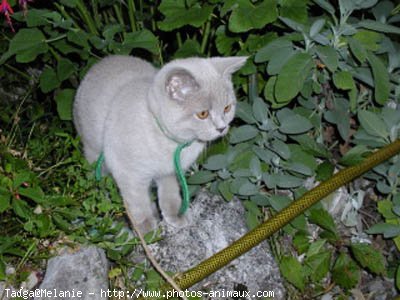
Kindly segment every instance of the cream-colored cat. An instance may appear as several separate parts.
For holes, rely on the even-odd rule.
[[[234,116],[236,101],[231,81],[231,74],[240,68],[246,61],[246,57],[208,58],[193,58],[174,60],[159,70],[141,59],[127,56],[109,56],[92,67],[83,80],[77,92],[73,112],[75,125],[83,143],[85,156],[91,163],[97,160],[100,154],[104,153],[106,171],[111,172],[121,192],[126,208],[138,224],[142,232],[146,232],[156,227],[158,218],[156,206],[149,198],[149,187],[152,181],[157,182],[159,206],[166,223],[176,226],[184,226],[188,220],[183,216],[178,216],[181,200],[179,186],[174,172],[173,155],[178,142],[193,141],[191,145],[182,151],[181,162],[185,170],[195,161],[207,142],[225,135]]]

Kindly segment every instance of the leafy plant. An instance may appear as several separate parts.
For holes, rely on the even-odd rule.
[[[229,201],[235,197],[242,200],[247,212],[246,219],[250,228],[289,204],[319,181],[328,179],[338,167],[357,164],[370,152],[399,138],[400,133],[399,78],[399,8],[393,1],[325,0],[237,0],[177,1],[163,0],[158,2],[99,0],[89,2],[57,0],[45,5],[33,3],[27,14],[17,12],[11,15],[15,32],[3,30],[0,46],[4,51],[0,59],[0,72],[5,79],[3,87],[6,94],[16,85],[29,92],[28,109],[16,118],[11,107],[16,104],[9,100],[9,108],[0,114],[1,123],[8,125],[26,121],[30,132],[19,125],[6,132],[8,141],[2,151],[0,211],[7,223],[17,219],[21,224],[16,231],[9,231],[6,236],[8,249],[17,249],[24,242],[13,237],[17,231],[35,238],[52,238],[64,232],[78,241],[89,240],[106,248],[110,257],[119,262],[137,243],[121,233],[121,222],[116,222],[116,216],[122,215],[122,208],[116,188],[107,177],[98,186],[93,180],[92,170],[81,157],[71,124],[71,108],[75,90],[88,68],[100,58],[109,54],[131,54],[145,58],[159,65],[174,58],[193,56],[232,55],[247,55],[251,58],[233,80],[238,90],[237,118],[226,138],[211,145],[187,177],[193,193],[203,184]],[[305,296],[321,296],[331,283],[336,284],[335,295],[344,295],[359,284],[363,269],[373,274],[399,277],[398,261],[391,257],[384,257],[372,246],[358,241],[365,241],[365,234],[355,230],[365,192],[351,185],[341,217],[347,226],[352,226],[351,238],[341,234],[346,228],[325,203],[333,201],[331,196],[283,228],[280,240],[284,244],[284,235],[292,236],[289,249],[274,245],[283,277]],[[370,234],[383,234],[384,238],[393,239],[399,251],[400,215],[400,159],[396,157],[377,167],[364,178],[376,183],[377,209],[383,219],[365,231]],[[11,254],[0,249],[0,270]],[[13,155],[9,147],[25,149],[27,156]],[[124,272],[121,264],[111,274],[113,278]],[[137,267],[134,277],[139,278],[144,271]],[[157,281],[153,273],[148,273],[149,282]],[[38,130],[37,122],[47,128]],[[369,243],[374,244],[373,236],[368,236]]]

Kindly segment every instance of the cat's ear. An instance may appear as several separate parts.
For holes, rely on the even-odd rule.
[[[166,91],[169,96],[172,100],[181,101],[185,101],[190,94],[192,94],[198,90],[200,86],[192,74],[188,71],[184,69],[177,69],[169,72],[165,84]]]
[[[210,59],[212,63],[217,70],[222,76],[226,77],[230,77],[232,73],[236,72],[238,70],[245,64],[248,58],[248,56],[240,56],[236,57],[214,57]]]

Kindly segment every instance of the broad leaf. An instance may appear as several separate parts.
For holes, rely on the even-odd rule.
[[[187,7],[185,0],[163,0],[159,7],[160,12],[165,16],[164,20],[158,23],[159,29],[166,31],[170,31],[182,27],[186,25],[190,25],[195,27],[199,27],[205,23],[209,17],[214,7],[209,5],[202,5],[199,3],[195,3],[192,7]]]
[[[332,271],[332,275],[333,279],[337,284],[346,289],[349,289],[355,286],[359,282],[361,275],[359,267],[357,265],[347,254],[341,253],[337,259],[335,263]]]
[[[350,90],[355,89],[355,83],[353,78],[350,72],[346,71],[341,71],[336,73],[335,73],[333,77],[333,81],[335,85],[338,89],[346,90]]]
[[[254,126],[248,125],[244,125],[239,127],[231,129],[230,134],[230,142],[234,144],[246,141],[251,139],[257,136],[259,132]]]
[[[285,109],[278,112],[277,115],[280,124],[279,131],[286,134],[298,134],[303,133],[311,129],[313,126],[310,121],[306,118],[287,109]]]
[[[56,96],[55,95],[55,100],[57,104],[57,109],[60,119],[68,121],[72,120],[72,106],[75,93],[75,90],[71,89],[65,89],[59,92],[58,92]]]
[[[229,20],[229,29],[233,32],[244,32],[248,31],[252,29],[258,29],[262,28],[266,25],[275,21],[278,17],[277,6],[276,0],[264,0],[260,5],[255,5],[248,0],[239,0],[233,10]]]
[[[283,256],[280,262],[279,263],[279,267],[283,276],[291,283],[300,290],[303,291],[305,287],[305,284],[304,271],[302,266],[296,258],[289,256]]]
[[[369,134],[376,137],[387,138],[388,138],[389,134],[389,132],[386,125],[382,119],[376,114],[370,111],[364,110],[360,110],[358,114],[358,118],[363,129]]]
[[[26,63],[35,60],[37,56],[41,54],[46,53],[49,49],[44,35],[39,29],[35,28],[30,28],[28,29],[24,28],[19,30],[17,34],[13,38],[10,42],[8,51],[5,53],[1,59],[1,61],[7,59],[13,55],[16,55],[16,61],[22,63]]]
[[[286,103],[290,101],[299,93],[302,88],[305,81],[314,65],[311,55],[307,53],[301,53],[299,52],[290,58],[287,62],[283,67],[277,78],[275,89],[275,96],[277,102]]]
[[[359,21],[358,26],[368,29],[376,31],[385,33],[389,33],[400,34],[400,28],[389,24],[385,24],[377,21],[369,20],[364,20],[360,22]]]
[[[338,67],[338,63],[339,63],[338,59],[338,55],[336,50],[330,46],[320,46],[318,47],[317,48],[317,52],[318,56],[331,72],[335,72]]]
[[[360,243],[356,244],[351,244],[350,248],[355,258],[360,264],[363,267],[368,269],[372,272],[378,275],[385,275],[386,273],[385,264],[385,260],[382,254],[378,250],[374,249],[371,245],[364,243]]]
[[[149,51],[154,54],[158,54],[159,53],[159,49],[157,37],[150,31],[149,30],[143,29],[144,30],[133,32],[127,33],[124,40],[122,44],[123,50],[125,53],[129,54],[129,53],[132,49],[139,48],[145,49]]]
[[[379,104],[383,105],[388,101],[390,92],[390,81],[388,71],[383,63],[378,57],[369,52],[367,57],[372,69],[374,79],[375,87],[375,99]]]
[[[212,181],[215,177],[216,176],[213,172],[209,171],[201,171],[197,172],[188,178],[187,182],[189,183],[187,184],[192,184],[197,185],[206,183]]]

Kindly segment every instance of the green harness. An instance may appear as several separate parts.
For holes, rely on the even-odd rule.
[[[181,165],[181,153],[183,149],[191,145],[193,141],[185,142],[178,141],[177,139],[173,138],[161,124],[159,120],[154,116],[156,122],[159,128],[166,137],[172,141],[178,144],[174,152],[173,159],[174,166],[175,172],[182,190],[182,199],[181,206],[178,213],[180,217],[186,212],[189,206],[190,200],[190,194],[186,179],[184,175],[184,172]],[[103,152],[101,152],[96,163],[95,172],[95,177],[98,182],[101,179],[102,175],[101,169],[104,162],[105,157]]]

